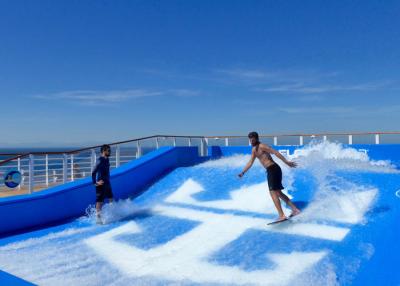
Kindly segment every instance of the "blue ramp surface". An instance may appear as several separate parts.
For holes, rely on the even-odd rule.
[[[15,276],[0,270],[0,277],[1,285],[24,286],[33,286],[36,284],[33,284]]]
[[[298,163],[298,168],[292,169],[277,160],[283,171],[285,191],[302,211],[300,215],[280,224],[270,226],[266,224],[276,218],[277,214],[269,194],[265,171],[257,162],[241,180],[237,176],[251,157],[247,154],[236,154],[189,167],[180,167],[160,179],[139,196],[105,205],[103,215],[105,225],[96,225],[94,215],[83,216],[68,223],[0,239],[0,268],[38,285],[383,285],[400,285],[400,275],[397,271],[399,248],[398,219],[400,215],[400,198],[396,194],[400,188],[399,168],[388,161],[375,160],[363,152],[332,143],[326,142],[308,146],[287,156]],[[283,205],[286,215],[290,214],[291,209]]]

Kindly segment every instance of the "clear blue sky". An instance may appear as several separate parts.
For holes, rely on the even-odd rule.
[[[221,135],[247,134],[251,129],[266,134],[276,133],[340,131],[398,131],[400,119],[400,1],[149,1],[0,1],[0,117],[1,127],[0,145],[55,144],[87,144],[91,142],[109,142],[156,134]]]

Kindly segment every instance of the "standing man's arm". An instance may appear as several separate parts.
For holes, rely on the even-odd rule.
[[[104,184],[103,180],[98,180],[100,181],[96,182],[96,176],[98,171],[101,164],[101,162],[100,158],[99,158],[92,172],[92,181],[95,186],[99,186]]]
[[[296,163],[292,161],[288,161],[280,152],[264,144],[260,144],[260,148],[265,151],[271,153],[269,154],[273,154],[281,160],[290,167],[294,168],[295,167],[298,165]]]
[[[239,174],[238,175],[240,178],[246,173],[248,169],[250,169],[254,162],[256,158],[254,148],[252,150],[251,158],[247,164],[246,165],[242,172]]]

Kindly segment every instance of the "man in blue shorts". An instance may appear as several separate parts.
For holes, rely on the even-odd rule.
[[[98,159],[95,167],[92,172],[92,181],[96,188],[96,209],[97,223],[102,223],[101,216],[101,210],[106,197],[111,203],[113,200],[113,195],[110,180],[110,167],[109,158],[111,153],[111,149],[109,145],[102,145],[100,151],[101,155]]]
[[[278,221],[282,221],[287,219],[282,209],[280,199],[281,199],[293,210],[289,217],[295,216],[301,212],[281,190],[285,188],[282,185],[282,171],[279,165],[272,158],[271,154],[273,154],[289,166],[293,168],[298,165],[294,162],[288,161],[283,155],[276,150],[269,146],[260,142],[259,137],[257,132],[250,132],[248,136],[250,140],[252,146],[252,152],[250,161],[247,164],[242,172],[237,176],[241,177],[249,170],[257,157],[261,164],[266,168],[268,184],[271,197],[278,212],[279,216]]]

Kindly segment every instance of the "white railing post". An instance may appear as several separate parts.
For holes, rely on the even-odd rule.
[[[173,145],[175,148],[177,144],[176,140],[176,137],[173,137]]]
[[[68,161],[67,154],[64,153],[63,156],[63,183],[66,183],[67,181],[67,171],[68,167],[67,162]]]
[[[375,134],[375,144],[380,144],[380,135],[379,134]]]
[[[192,140],[190,136],[188,139],[188,146],[191,147],[192,145]]]
[[[31,154],[29,156],[29,187],[28,185],[29,190],[29,194],[32,194],[34,189],[34,156],[35,155]]]
[[[208,142],[207,138],[202,138],[201,141],[201,156],[207,156],[208,154]]]
[[[72,153],[70,156],[71,163],[70,161],[71,175],[71,181],[74,181],[74,174],[75,176],[74,171],[74,157]]]
[[[96,159],[96,154],[95,149],[91,149],[91,170],[93,170],[95,166],[97,158]]]
[[[300,136],[299,139],[299,145],[304,145],[304,141],[303,136]]]
[[[323,137],[324,142],[325,141],[327,141],[327,136],[325,134]]]
[[[225,146],[229,146],[229,138],[227,138],[229,137],[225,138]]]
[[[58,178],[57,177],[56,171],[54,169],[52,173],[54,174],[52,174],[53,176],[53,183],[56,183]]]
[[[117,169],[120,165],[120,146],[119,143],[116,147],[116,154],[115,152],[116,156],[115,154],[116,158],[116,167]]]
[[[273,141],[274,139],[274,145],[277,146],[278,144],[278,140],[277,136],[274,136]]]
[[[45,157],[45,170],[46,182],[46,186],[49,186],[49,174],[48,170],[49,172],[48,163],[48,154],[46,154]]]
[[[156,137],[156,148],[159,149],[160,148],[159,137]]]
[[[137,147],[136,158],[140,158],[142,154],[140,141],[138,139],[137,143]]]
[[[353,136],[352,135],[348,135],[348,144],[351,145],[353,144]]]
[[[17,160],[17,168],[20,173],[21,173],[21,178],[22,176],[21,180],[21,184],[18,185],[18,188],[20,191],[21,187],[22,183],[23,185],[23,178],[22,180],[23,176],[23,173],[21,171],[21,160],[19,157]]]

